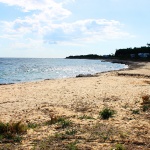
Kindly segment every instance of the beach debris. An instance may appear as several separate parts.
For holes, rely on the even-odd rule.
[[[95,75],[89,74],[80,74],[76,76],[77,78],[80,77],[97,77],[99,75],[93,74]]]
[[[150,75],[141,74],[131,73],[118,73],[118,76],[126,76],[137,77],[146,78],[150,78]]]
[[[0,83],[0,85],[11,85],[16,83]]]

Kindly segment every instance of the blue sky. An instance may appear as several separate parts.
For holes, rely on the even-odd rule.
[[[108,54],[115,53],[115,50],[121,48],[136,47],[145,46],[150,40],[150,0],[80,0],[0,0],[0,57],[22,57],[55,58],[62,58],[70,55],[93,54],[103,55]]]

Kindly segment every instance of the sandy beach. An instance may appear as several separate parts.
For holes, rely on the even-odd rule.
[[[0,85],[0,120],[3,122],[13,122],[21,120],[24,123],[35,123],[39,125],[34,129],[30,129],[23,136],[22,142],[17,144],[11,143],[11,146],[15,149],[32,149],[33,147],[36,149],[42,149],[40,146],[40,142],[49,137],[57,134],[66,133],[66,130],[71,130],[72,128],[76,130],[76,134],[68,137],[60,141],[55,138],[51,144],[56,147],[51,146],[44,149],[65,149],[67,144],[76,141],[76,145],[78,149],[87,150],[109,150],[117,144],[121,144],[130,150],[146,150],[150,149],[150,109],[143,111],[143,96],[149,96],[150,101],[150,62],[136,62],[131,64],[129,69],[114,71],[103,73],[99,73],[97,77],[88,77],[74,78],[51,80],[47,80],[35,82],[13,84],[9,85]],[[50,125],[46,125],[45,123],[53,118],[63,117],[71,121],[70,127],[63,129],[59,128],[59,124],[57,123]],[[103,120],[98,113],[106,107],[115,111],[115,115],[107,120]],[[95,134],[95,129],[101,135],[106,134],[107,138],[101,138]],[[1,142],[0,147],[5,147],[8,143]],[[90,116],[89,118],[85,116]]]

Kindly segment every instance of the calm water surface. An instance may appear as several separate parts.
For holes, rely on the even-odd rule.
[[[123,64],[115,64],[108,62],[102,62],[99,60],[94,60],[74,59],[62,59],[42,58],[0,58],[0,84],[5,83],[11,83],[24,82],[41,80],[46,79],[54,79],[63,78],[74,77],[79,74],[92,74],[100,72],[108,71],[113,70],[118,70],[123,68],[127,68],[127,66]]]

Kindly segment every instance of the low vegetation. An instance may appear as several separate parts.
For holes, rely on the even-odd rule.
[[[26,125],[21,123],[21,121],[15,123],[14,122],[6,123],[0,122],[0,141],[5,142],[21,142],[22,138],[21,135],[25,133],[27,131],[27,127]]]
[[[54,116],[50,118],[52,119],[48,121],[44,124],[48,125],[57,124],[58,126],[58,128],[65,128],[71,125],[73,123],[71,121],[63,117]]]
[[[58,121],[59,125],[61,125],[61,128],[65,128],[71,125],[73,123],[71,121],[64,118],[59,118]]]
[[[110,150],[127,150],[123,144],[117,144]]]
[[[138,109],[134,109],[136,110],[132,110],[132,114],[140,114],[140,110]]]
[[[71,130],[67,130],[65,133],[65,134],[70,135],[75,135],[77,133],[77,129],[69,129]]]
[[[75,142],[72,142],[67,145],[68,150],[78,150],[78,148],[76,144],[77,144],[76,140]]]
[[[150,95],[144,95],[142,97],[143,103],[141,104],[145,105],[143,104],[147,105],[145,104],[150,104]]]
[[[42,141],[40,141],[37,143],[35,145],[33,149],[38,150],[45,150],[50,149],[63,150],[61,149],[66,150],[76,150],[78,149],[76,144],[77,144],[76,140],[70,141],[70,136],[64,133],[57,133],[53,136],[51,136],[47,138]]]
[[[91,116],[90,116],[83,114],[85,115],[83,115],[78,118],[82,120],[83,119],[95,119]]]
[[[142,98],[143,102],[142,103],[142,109],[145,113],[145,111],[149,111],[150,109],[150,95],[143,95]]]
[[[23,133],[29,133],[31,140],[33,135],[34,140],[29,142],[32,142],[33,150],[45,150],[49,149],[60,150],[76,150],[98,148],[102,147],[107,146],[109,150],[126,150],[131,149],[142,150],[146,150],[149,148],[149,144],[148,133],[149,135],[148,127],[136,125],[132,128],[128,129],[124,128],[124,126],[120,126],[120,122],[116,124],[116,119],[112,120],[107,120],[115,115],[116,111],[107,105],[98,113],[99,108],[92,116],[90,112],[84,112],[89,110],[91,106],[85,105],[82,103],[79,108],[79,105],[74,107],[80,110],[78,115],[74,110],[75,114],[59,116],[56,115],[57,113],[53,111],[54,114],[47,115],[51,117],[49,119],[45,124],[45,120],[39,124],[34,122],[33,120],[26,125],[20,122],[12,123],[6,123],[0,122],[0,150],[5,150],[17,149],[22,148],[21,142],[24,138],[28,139],[28,134],[25,136],[23,136]],[[149,101],[150,95],[146,95],[142,97],[143,100],[141,109],[140,106],[136,105],[136,107],[130,107],[130,104],[125,104],[125,109],[121,109],[130,115],[126,117],[125,116],[121,117],[123,122],[130,118],[134,118],[134,121],[136,121],[136,118],[143,117],[148,114],[149,110],[149,105],[150,107]],[[40,138],[42,139],[37,138],[41,129],[46,131],[44,133]],[[49,130],[54,131],[52,132],[45,133]],[[140,100],[135,104],[140,104]],[[37,130],[31,130],[29,129],[36,129]],[[97,115],[98,117],[92,117]],[[27,130],[31,131],[31,132],[27,132]],[[130,135],[133,133],[135,135]],[[93,148],[94,143],[95,147]],[[140,115],[133,115],[138,114]]]
[[[29,128],[33,129],[38,127],[39,125],[36,123],[30,123],[32,122],[28,123],[28,128]]]
[[[105,141],[110,139],[110,138],[113,133],[113,128],[109,126],[104,124],[99,123],[97,124],[90,129],[90,138],[88,139],[97,139],[98,138],[101,142],[105,142]]]
[[[146,105],[145,103],[142,107],[143,112],[145,112],[149,110],[150,110],[150,104]]]
[[[104,108],[103,110],[99,112],[100,117],[105,120],[109,119],[111,116],[112,118],[115,113],[115,111],[109,108]]]

